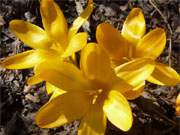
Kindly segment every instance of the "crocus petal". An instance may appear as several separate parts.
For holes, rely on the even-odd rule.
[[[89,87],[88,83],[80,71],[77,67],[70,63],[64,62],[56,62],[51,63],[46,62],[41,64],[36,68],[36,71],[39,75],[40,73],[41,78],[55,86],[66,91],[74,91],[88,89]]]
[[[38,67],[40,63],[38,64],[34,67],[34,75],[33,76],[28,78],[27,83],[29,85],[33,85],[43,82],[41,81],[45,81],[41,78],[41,74],[39,74],[38,69],[39,71],[39,67]],[[43,57],[44,55],[45,60],[48,62],[49,61],[53,62],[53,61],[57,62],[55,61],[59,61],[59,57],[57,53],[53,51],[51,53],[51,50],[48,50],[48,54],[46,51],[39,51],[39,52]]]
[[[93,0],[89,0],[88,3],[87,7],[86,8],[77,19],[75,19],[73,23],[71,28],[69,29],[68,38],[70,39],[77,33],[79,29],[87,20],[91,14],[93,10]]]
[[[127,91],[123,93],[124,97],[129,100],[133,100],[139,97],[140,95],[141,97],[141,95],[144,90],[145,82],[142,83],[131,90]]]
[[[120,60],[124,57],[127,57],[128,53],[128,47],[129,47],[125,39],[121,36],[120,32],[111,25],[107,23],[102,23],[98,25],[96,31],[96,38],[98,43],[101,47],[105,49],[105,50],[109,56],[116,60]]]
[[[154,59],[156,59],[162,52],[165,47],[166,41],[166,36],[165,31],[161,28],[157,28],[151,31],[147,34],[141,39],[136,47],[135,54],[134,58],[135,57],[150,57]]]
[[[43,81],[44,80],[40,78],[40,74],[35,74],[37,75],[33,75],[33,76],[28,78],[27,83],[29,85],[34,85],[39,83]]]
[[[112,84],[111,89],[114,89],[120,91],[118,92],[124,93],[133,89],[133,86],[132,86],[122,79],[116,76],[112,78],[113,80],[112,79]]]
[[[148,79],[149,82],[160,85],[170,86],[174,86],[178,84],[179,82],[180,84],[180,75],[172,68],[164,64],[158,63],[156,63],[156,66],[153,72],[149,78]]]
[[[106,127],[106,118],[103,111],[102,107],[103,106],[98,104],[94,104],[90,106],[90,108],[84,117],[81,122],[80,127],[78,131],[78,135],[104,135]]]
[[[67,57],[72,55],[76,52],[81,50],[87,43],[87,33],[83,32],[79,33],[78,33],[72,37],[65,51],[62,56],[63,57]]]
[[[40,6],[40,10],[43,24],[44,27],[46,32],[47,32],[49,36],[60,43],[62,47],[66,47],[67,41],[67,31],[68,31],[66,19],[65,19],[63,14],[61,10],[58,6],[54,1],[55,0],[41,0]]]
[[[59,96],[53,99],[42,107],[39,111],[36,117],[36,123],[39,127],[44,128],[52,128],[57,127],[77,119],[79,119],[84,115],[87,110],[89,106],[89,98],[86,93],[79,92],[75,91],[77,92],[69,92]]]
[[[127,100],[125,98],[121,93],[114,90],[111,90],[108,95],[108,99],[105,100],[103,107],[104,112],[110,122],[120,129],[124,131],[128,131],[131,128],[133,120],[131,109],[129,105]]]
[[[112,70],[110,65],[110,61],[109,58],[106,54],[102,49],[100,49],[98,45],[94,43],[90,43],[82,50],[80,63],[81,69],[86,77],[91,80],[95,80],[105,82],[109,82],[110,78],[111,80]]]
[[[47,94],[50,94],[54,92],[54,91],[58,91],[60,94],[64,94],[65,92],[65,91],[47,82],[46,83],[46,88]]]
[[[43,59],[39,54],[38,51],[33,50],[29,50],[31,51],[28,51],[14,55],[15,56],[11,56],[7,58],[3,61],[0,64],[4,67],[8,69],[22,69],[31,68],[40,63]]]
[[[138,41],[144,34],[146,30],[146,26],[144,16],[140,8],[133,8],[126,19],[123,25],[122,32],[123,37],[124,37],[129,41],[134,44],[136,44]]]
[[[49,100],[49,102],[53,99],[59,96],[59,95],[63,95],[61,94],[63,93],[58,90],[55,90],[52,94]],[[63,94],[66,93],[65,90]]]
[[[142,83],[150,76],[154,69],[155,65],[153,60],[146,58],[138,58],[140,59],[135,59],[131,61],[121,65],[115,68],[115,69],[117,76],[123,79],[130,84],[135,87],[138,85],[140,85]]]
[[[48,48],[52,45],[52,41],[48,38],[48,36],[44,30],[37,26],[33,24],[26,22],[22,20],[14,20],[10,22],[10,30],[22,41],[27,45],[32,48],[37,49],[44,49]]]
[[[179,117],[180,115],[180,93],[179,93],[176,99],[176,113]]]

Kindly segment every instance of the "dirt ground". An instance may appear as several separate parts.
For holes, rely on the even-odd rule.
[[[36,126],[34,121],[34,117],[39,108],[45,103],[46,103],[49,97],[45,93],[45,87],[43,83],[33,86],[27,86],[26,82],[27,78],[33,75],[32,69],[20,70],[9,70],[0,68],[0,135],[76,135],[79,124],[79,120],[69,124],[53,129],[42,129]],[[162,27],[166,30],[167,36],[167,41],[166,48],[163,54],[157,60],[170,65],[180,73],[180,0],[109,0],[94,0],[95,8],[89,20],[89,24],[86,24],[81,30],[87,31],[89,34],[89,40],[95,41],[95,32],[96,26],[102,22],[106,21],[112,24],[120,30],[124,21],[130,10],[134,7],[139,7],[143,10],[145,17],[148,31],[156,27]],[[134,122],[132,129],[128,132],[124,133],[115,127],[109,122],[107,128],[106,135],[176,135],[180,134],[180,120],[175,113],[175,100],[177,95],[180,90],[180,85],[175,87],[160,87],[152,84],[148,84],[145,89],[145,91],[140,98],[139,98],[130,102],[133,110]],[[0,0],[0,58],[2,61],[5,57],[19,53],[24,51],[30,49],[20,41],[9,31],[8,26],[9,22],[13,19],[20,19],[28,21],[38,25],[38,26],[42,26],[39,10],[39,4],[38,0]],[[86,0],[56,0],[63,11],[70,25],[77,16],[80,11],[81,6],[84,7],[86,3]]]

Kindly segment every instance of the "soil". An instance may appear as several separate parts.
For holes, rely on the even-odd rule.
[[[45,93],[45,87],[43,83],[33,86],[29,86],[26,84],[27,78],[33,75],[32,69],[20,70],[9,70],[0,68],[0,135],[76,135],[79,124],[79,120],[74,122],[54,129],[42,129],[37,126],[34,121],[34,117],[39,108],[48,101],[49,97]],[[166,30],[167,38],[167,44],[164,52],[157,60],[170,65],[178,72],[180,72],[180,25],[179,17],[180,13],[180,0],[128,0],[94,0],[95,8],[89,20],[89,23],[85,25],[81,30],[87,31],[89,34],[89,40],[95,41],[95,31],[98,24],[105,21],[114,25],[117,29],[121,30],[124,21],[130,10],[134,7],[139,7],[143,10],[145,17],[148,31],[156,27],[162,27]],[[177,117],[175,113],[175,100],[177,95],[180,90],[180,85],[173,87],[160,87],[156,85],[148,84],[145,89],[145,91],[140,98],[137,99],[130,102],[133,110],[134,122],[132,129],[128,132],[123,132],[118,129],[109,122],[107,128],[106,135],[176,135],[180,134],[180,118]],[[38,0],[0,0],[0,60],[5,59],[3,58],[31,49],[25,45],[10,32],[8,28],[9,22],[14,19],[20,19],[28,21],[42,27],[41,19],[39,11],[39,4]],[[70,25],[77,16],[79,12],[78,4],[85,8],[86,0],[56,0],[62,10]],[[155,4],[156,8],[152,5],[151,1]]]

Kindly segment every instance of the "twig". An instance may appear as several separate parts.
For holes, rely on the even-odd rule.
[[[177,123],[169,118],[164,114],[156,109],[152,108],[151,108],[153,112],[157,114],[163,119],[167,121],[172,125],[175,127],[179,126],[178,125]],[[146,90],[147,93],[156,98],[152,93],[153,92],[147,91]],[[162,101],[162,98],[161,99]],[[156,99],[156,101],[157,101],[157,100]]]
[[[15,39],[11,37],[7,34],[5,32],[1,32],[1,34],[2,34],[8,38],[14,41],[15,41]]]
[[[176,129],[176,126],[173,126],[167,129],[162,132],[162,135],[166,135],[171,132],[175,127]]]
[[[168,61],[170,67],[171,65],[171,61],[172,47],[172,41],[171,36],[173,32],[172,33],[172,29],[166,18],[159,9],[152,1],[153,0],[149,0],[150,3],[161,16],[166,24],[170,33],[169,42],[169,48]]]

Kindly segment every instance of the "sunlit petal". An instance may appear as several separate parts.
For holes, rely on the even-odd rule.
[[[135,57],[150,57],[154,59],[156,59],[162,52],[165,47],[166,41],[166,36],[165,31],[161,28],[157,28],[151,31],[147,34],[141,39],[136,47],[135,54],[134,58]]]
[[[59,95],[62,95],[62,93],[64,94],[64,93],[66,93],[65,91],[62,90],[62,91],[59,91],[59,90],[54,90],[54,92],[52,93],[51,97],[50,97],[49,102],[53,99],[59,96]],[[62,91],[63,91],[63,92]]]
[[[133,89],[133,86],[132,86],[122,79],[116,76],[115,76],[112,81],[112,84],[111,89],[113,89],[117,90],[122,93],[124,93]]]
[[[39,54],[38,52],[34,50],[29,50],[31,51],[28,51],[14,55],[15,56],[11,56],[7,58],[3,61],[0,64],[4,67],[8,69],[20,69],[31,68],[35,66],[35,65],[40,63],[43,59]]]
[[[71,38],[70,42],[69,42],[67,47],[65,51],[62,56],[63,57],[67,57],[72,55],[76,52],[81,50],[87,43],[87,33],[83,32],[79,33],[78,33]]]
[[[98,45],[94,43],[90,43],[82,50],[80,63],[81,69],[86,77],[91,80],[103,81],[104,82],[109,82],[110,78],[111,80],[112,70],[110,65],[110,61],[109,58],[105,52],[101,49],[100,49]]]
[[[124,131],[128,131],[131,128],[133,120],[131,109],[129,105],[127,100],[125,98],[121,93],[114,90],[111,90],[108,95],[108,99],[106,99],[104,104],[103,107],[104,112],[110,122],[120,129]]]
[[[34,85],[39,83],[43,81],[44,80],[40,78],[40,74],[35,74],[37,75],[33,75],[33,76],[28,78],[27,83],[29,85]]]
[[[91,14],[93,10],[93,0],[89,0],[88,3],[87,7],[86,8],[77,19],[75,19],[73,23],[71,28],[69,29],[68,38],[70,39],[77,33],[79,29],[87,20]]]
[[[123,79],[127,82],[133,86],[135,86],[139,85],[143,82],[150,76],[153,71],[155,67],[154,61],[150,59],[146,58],[138,58],[140,59],[135,59],[131,61],[121,65],[116,68],[115,69],[117,76]]]
[[[36,69],[36,71],[39,75],[40,73],[41,78],[55,86],[66,91],[71,91],[84,90],[88,88],[89,88],[88,82],[86,80],[83,76],[79,69],[77,67],[70,63],[64,62],[48,62],[50,63],[46,62],[48,63],[43,63],[39,65]]]
[[[143,82],[143,83],[135,87],[134,89],[127,91],[123,93],[124,97],[129,100],[133,100],[141,96],[141,95],[144,90],[145,82]]]
[[[146,30],[146,28],[145,19],[143,14],[140,8],[133,8],[126,19],[123,25],[122,31],[122,35],[129,41],[135,44],[139,41],[139,40],[144,34]]]
[[[60,89],[57,87],[56,87],[53,85],[47,82],[46,83],[46,88],[47,94],[50,94],[54,92],[54,91],[58,91],[60,94],[64,94],[66,92],[64,90]]]
[[[73,93],[68,92],[53,99],[42,107],[39,111],[36,117],[36,124],[42,128],[52,128],[60,126],[66,123],[71,122],[74,120],[79,119],[83,116],[87,110],[89,106],[89,98],[87,95],[87,94],[80,92],[71,92]]]
[[[46,90],[48,95],[52,94],[49,100],[50,101],[58,96],[63,94],[67,92],[63,90],[59,88],[58,88],[51,84],[47,82],[46,83]]]
[[[40,10],[43,24],[44,27],[46,32],[47,32],[49,36],[60,43],[62,47],[66,47],[67,41],[67,33],[68,29],[66,19],[65,19],[63,14],[61,10],[58,6],[54,1],[55,0],[41,0],[40,6]]]
[[[106,119],[104,113],[102,109],[102,105],[99,105],[99,103],[97,104],[91,105],[90,109],[88,111],[82,120],[78,131],[78,135],[104,135],[106,127]]]
[[[128,55],[128,50],[129,52],[128,47],[129,47],[126,40],[121,36],[120,32],[111,25],[107,23],[102,23],[98,25],[96,31],[96,38],[98,43],[101,47],[105,49],[105,50],[112,59],[119,60],[123,59],[123,57],[127,57]]]
[[[164,64],[158,63],[156,63],[156,65],[155,69],[151,75],[148,79],[149,82],[160,85],[170,86],[174,86],[178,84],[179,82],[180,84],[180,75],[172,68]]]
[[[35,49],[44,49],[48,48],[52,45],[52,41],[48,38],[48,36],[44,30],[37,26],[33,24],[26,22],[22,20],[14,20],[10,22],[10,30],[22,41],[27,45],[30,47],[34,48]]]

